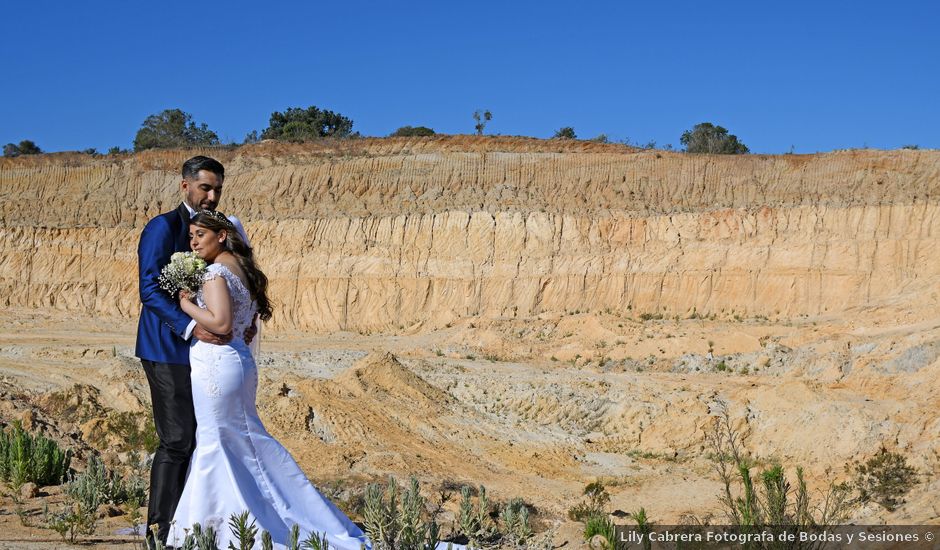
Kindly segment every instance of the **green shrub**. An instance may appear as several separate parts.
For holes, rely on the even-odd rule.
[[[219,139],[216,133],[208,128],[205,123],[198,125],[193,121],[191,115],[178,109],[167,109],[160,113],[148,116],[137,133],[134,140],[134,151],[138,152],[146,149],[203,146],[214,146],[219,145]]]
[[[494,525],[490,513],[490,505],[485,487],[481,485],[477,493],[477,502],[474,506],[471,488],[467,486],[461,487],[461,500],[458,515],[458,520],[461,534],[467,537],[471,546],[477,547],[481,545],[482,541],[489,540],[495,533]]]
[[[22,428],[21,424],[16,422],[9,431],[0,431],[0,480],[7,482],[17,488],[28,481],[41,486],[56,485],[60,484],[68,472],[71,459],[71,452],[62,450],[55,442],[41,435],[31,435]]]
[[[149,453],[153,453],[159,444],[159,439],[156,433],[152,412],[148,410],[147,412],[139,413],[127,411],[113,412],[109,415],[109,431],[117,435],[124,443],[120,446],[121,450],[143,450]]]
[[[218,545],[217,534],[212,526],[208,526],[204,528],[198,523],[192,525],[192,531],[186,535],[182,548],[186,550],[219,550]],[[291,550],[300,550],[295,545]],[[232,516],[230,520],[236,516]]]
[[[735,154],[745,154],[749,152],[748,147],[739,141],[736,135],[729,134],[728,129],[706,122],[695,125],[692,130],[684,132],[680,138],[680,142],[685,146],[687,152],[692,153]]]
[[[104,494],[107,489],[104,482],[102,470],[90,462],[89,466],[86,471],[71,479],[65,489],[65,501],[63,507],[57,512],[47,517],[46,526],[59,533],[62,538],[74,544],[79,536],[89,536],[95,533],[97,525],[97,512],[98,506],[106,501]]]
[[[889,511],[893,511],[904,502],[903,498],[917,482],[917,471],[907,463],[907,459],[903,455],[893,452],[889,452],[886,448],[882,447],[879,453],[869,459],[863,464],[856,464],[854,484],[859,493],[859,500],[864,503],[874,501]]]
[[[23,140],[18,144],[9,143],[3,146],[3,155],[7,157],[14,157],[22,155],[27,155],[40,154],[43,152],[32,140]]]
[[[591,517],[607,515],[606,508],[610,501],[610,496],[602,482],[597,481],[587,485],[583,491],[585,499],[573,507],[568,510],[568,518],[574,521],[585,522]]]
[[[249,522],[249,513],[247,510],[236,516],[233,514],[229,519],[228,523],[233,537],[238,541],[238,547],[232,550],[253,550],[258,530],[253,519]]]
[[[389,135],[392,137],[420,137],[433,136],[437,133],[433,129],[422,126],[415,127],[409,126],[404,126],[399,128]]]
[[[610,518],[605,514],[588,517],[585,523],[583,534],[585,542],[590,542],[592,538],[598,535],[602,536],[606,542],[603,546],[603,548],[614,550],[617,545],[617,539],[615,527]]]
[[[340,114],[327,110],[322,110],[313,105],[307,108],[289,108],[284,112],[273,112],[270,117],[268,126],[261,134],[261,139],[272,139],[284,141],[305,141],[328,137],[344,138],[351,135],[353,124],[352,120]]]
[[[510,500],[503,508],[500,516],[503,526],[503,533],[513,545],[519,545],[531,537],[533,533],[529,524],[529,510],[521,499],[517,498]]]
[[[650,550],[651,546],[651,542],[649,540],[649,535],[652,530],[651,526],[652,524],[646,513],[645,508],[641,507],[638,511],[631,513],[630,516],[637,524],[637,531],[644,536],[643,543],[644,550]]]
[[[706,440],[714,468],[723,486],[719,501],[727,517],[728,523],[744,532],[758,532],[765,531],[777,535],[783,531],[808,531],[812,529],[823,529],[846,520],[852,507],[850,498],[851,488],[845,483],[837,484],[831,481],[827,490],[818,500],[819,504],[814,506],[805,482],[802,467],[796,467],[796,487],[792,485],[781,465],[773,465],[759,473],[756,479],[752,476],[753,462],[746,452],[740,435],[733,426],[726,406],[722,403],[720,407],[720,415],[710,431],[706,431]]]
[[[439,527],[433,517],[428,518],[426,513],[427,499],[420,494],[418,480],[412,476],[408,489],[400,494],[399,486],[393,477],[389,479],[384,490],[379,484],[370,484],[366,490],[364,509],[363,513],[366,533],[376,549],[431,550],[435,548],[439,538]]]
[[[261,542],[262,550],[273,550],[273,541],[271,536],[268,531],[262,531]]]
[[[71,476],[65,487],[65,500],[62,507],[50,515],[46,509],[45,526],[57,532],[72,544],[80,536],[94,535],[97,524],[97,511],[100,504],[125,505],[134,516],[146,500],[147,490],[147,483],[142,473],[149,465],[146,460],[140,461],[134,453],[131,457],[133,469],[126,479],[113,471],[109,471],[97,456],[91,455],[84,471],[77,475]]]
[[[663,319],[663,315],[658,313],[642,313],[639,317],[642,321],[659,320]]]

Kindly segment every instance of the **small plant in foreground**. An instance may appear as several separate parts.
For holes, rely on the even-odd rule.
[[[426,517],[427,499],[421,495],[417,479],[412,476],[408,489],[402,494],[395,479],[390,477],[384,490],[377,484],[371,484],[367,487],[363,514],[366,532],[376,549],[401,550],[431,550],[435,548],[439,538],[439,527],[433,517]]]
[[[518,545],[524,542],[531,537],[533,533],[529,524],[529,511],[521,499],[516,498],[510,500],[503,508],[500,516],[503,526],[503,532],[512,544]]]
[[[32,435],[25,431],[20,423],[16,422],[9,431],[0,430],[0,480],[7,482],[16,490],[25,483],[32,482],[40,486],[57,485],[61,483],[68,472],[72,452],[61,450],[55,442],[41,435]]]
[[[584,522],[588,519],[595,516],[607,516],[606,507],[610,501],[610,496],[602,482],[597,481],[587,485],[583,492],[585,499],[567,511],[570,520]]]
[[[493,535],[495,530],[490,514],[490,506],[485,487],[481,485],[478,492],[477,503],[474,507],[470,487],[466,486],[461,487],[461,499],[458,516],[460,531],[469,541],[470,546],[479,547],[482,541],[489,539]]]
[[[330,546],[326,534],[319,535],[315,532],[311,532],[301,545],[304,550],[329,550]]]
[[[252,550],[254,546],[258,530],[253,519],[249,522],[249,514],[247,510],[237,516],[232,515],[229,520],[229,525],[231,533],[239,542],[238,548],[231,547],[234,550]]]
[[[899,453],[890,452],[883,446],[879,452],[864,463],[855,465],[855,476],[854,485],[859,493],[859,501],[863,503],[874,501],[889,511],[893,511],[904,502],[903,498],[917,482],[917,471],[907,463],[907,459]]]
[[[615,526],[610,518],[605,514],[588,517],[585,523],[583,535],[585,542],[589,543],[597,536],[603,537],[602,546],[604,548],[612,550],[617,547],[617,539]]]
[[[643,537],[643,544],[644,550],[649,550],[651,547],[651,543],[649,540],[649,534],[651,531],[652,522],[648,518],[645,508],[641,507],[638,511],[631,513],[630,516],[637,524],[637,530]]]
[[[813,507],[801,467],[796,467],[796,487],[792,486],[781,465],[773,465],[758,474],[756,480],[752,475],[753,462],[744,449],[740,435],[733,426],[726,405],[721,403],[719,416],[710,431],[706,431],[705,440],[710,449],[714,468],[723,486],[719,501],[727,517],[728,523],[744,532],[771,532],[775,537],[785,530],[806,532],[812,529],[819,530],[846,520],[852,507],[850,498],[851,488],[845,483],[837,484],[830,482],[829,487],[818,504]],[[754,548],[764,548],[759,544]]]

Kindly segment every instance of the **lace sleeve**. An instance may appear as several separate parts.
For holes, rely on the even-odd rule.
[[[208,266],[208,267],[206,272],[203,277],[203,283],[208,282],[220,276],[224,276],[222,272],[225,267],[221,264],[212,264]]]

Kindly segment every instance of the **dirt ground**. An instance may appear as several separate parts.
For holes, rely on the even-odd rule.
[[[367,483],[416,475],[429,496],[440,495],[441,488],[484,485],[495,502],[520,497],[533,509],[536,527],[552,548],[581,546],[581,525],[565,517],[588,483],[602,480],[611,496],[610,511],[634,512],[642,507],[657,524],[677,523],[688,516],[722,518],[718,497],[721,490],[704,436],[724,407],[757,463],[805,467],[810,488],[818,496],[828,481],[852,480],[844,465],[871,457],[883,446],[904,455],[919,472],[917,484],[894,513],[871,503],[855,507],[851,520],[860,523],[940,523],[940,359],[940,319],[923,312],[878,311],[845,319],[652,319],[580,314],[551,319],[507,320],[464,319],[436,332],[363,335],[340,333],[320,336],[262,331],[258,406],[267,428],[289,449],[314,483],[355,516],[355,501]],[[134,320],[102,320],[23,310],[0,312],[0,418],[5,424],[17,420],[75,448],[78,467],[95,448],[114,464],[127,459],[108,419],[115,412],[145,413],[150,404],[146,382],[134,354]],[[50,487],[16,505],[8,488],[0,502],[0,548],[57,548],[64,545],[56,532],[41,528],[43,508],[61,505],[61,487]],[[136,537],[114,534],[130,525],[126,510],[103,510],[96,536],[82,542],[93,548],[132,548]],[[458,496],[451,493],[442,516],[445,534],[452,528]]]

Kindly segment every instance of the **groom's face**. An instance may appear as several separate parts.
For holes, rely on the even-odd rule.
[[[195,180],[182,179],[181,188],[184,193],[185,200],[190,207],[197,211],[204,210],[215,210],[217,207],[222,194],[223,180],[216,174],[210,171],[200,169]]]

